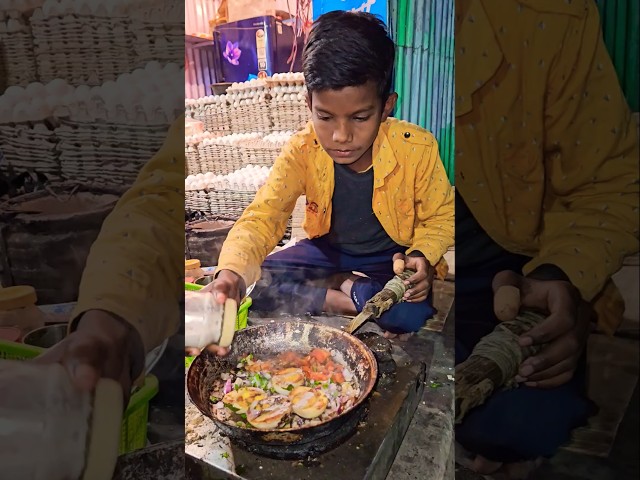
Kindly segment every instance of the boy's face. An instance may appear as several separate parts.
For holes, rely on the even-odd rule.
[[[314,92],[307,97],[307,102],[312,114],[312,118],[315,130],[321,145],[337,164],[348,165],[357,170],[361,167],[367,168],[371,162],[371,152],[373,143],[378,133],[380,124],[387,119],[394,107],[397,97],[394,92],[384,105],[377,93],[376,86],[372,81],[363,85],[352,87],[346,87],[339,90],[327,90]]]

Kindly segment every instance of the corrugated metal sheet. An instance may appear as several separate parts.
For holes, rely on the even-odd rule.
[[[399,96],[399,104],[395,113],[396,117],[415,123],[431,131],[439,142],[440,154],[450,180],[454,181],[454,43],[454,0],[390,0],[390,26],[397,48],[395,88]]]
[[[186,37],[185,48],[185,98],[193,99],[203,97],[212,94],[210,86],[216,82],[214,64],[214,47],[212,41],[190,37]]]
[[[640,2],[636,0],[596,0],[600,13],[604,39],[616,69],[621,84],[631,109],[635,112],[640,111],[639,98],[640,84],[639,80],[640,62],[639,58],[640,28]]]

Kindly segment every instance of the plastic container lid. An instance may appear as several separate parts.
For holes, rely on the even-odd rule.
[[[196,259],[192,259],[188,260],[185,260],[185,270],[201,268],[201,264],[200,260]]]
[[[0,288],[0,311],[4,310],[5,311],[35,305],[37,301],[37,295],[35,289],[30,286],[16,286],[12,287]]]

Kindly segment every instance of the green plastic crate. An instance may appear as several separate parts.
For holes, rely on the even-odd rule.
[[[124,454],[145,447],[147,442],[147,426],[150,400],[159,392],[158,379],[153,375],[147,375],[144,382],[143,386],[133,393],[124,414],[121,431],[119,453]],[[38,347],[0,340],[0,359],[11,360],[26,360],[34,358],[46,350]]]

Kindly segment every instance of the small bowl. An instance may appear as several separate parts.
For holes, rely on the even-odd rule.
[[[57,324],[45,326],[31,331],[24,336],[22,342],[26,344],[43,348],[50,348],[64,339],[67,335],[67,330],[68,326],[65,322],[64,324]]]

